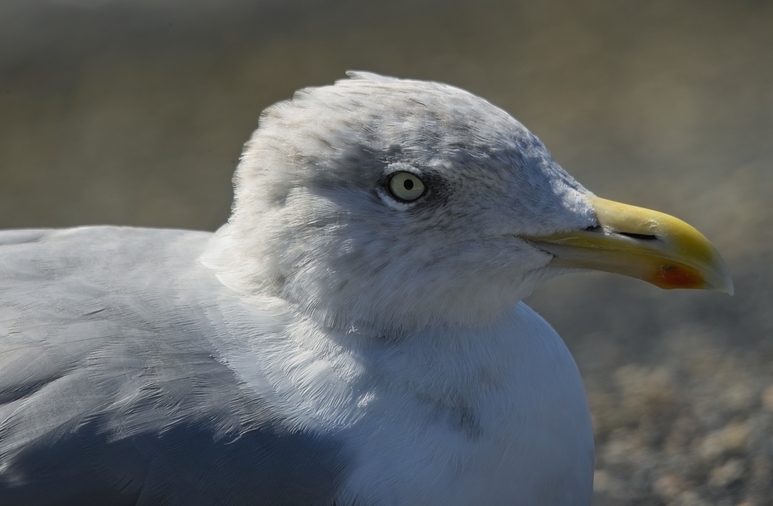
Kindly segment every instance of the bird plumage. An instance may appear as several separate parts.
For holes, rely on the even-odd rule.
[[[181,231],[96,227],[57,231],[5,232],[1,234],[0,337],[0,497],[3,505],[148,504],[257,504],[298,504],[311,504],[331,498],[345,463],[339,462],[340,444],[328,434],[307,430],[302,433],[282,423],[284,415],[260,395],[242,390],[239,380],[216,352],[218,330],[217,286],[203,275],[195,260],[211,234]],[[293,477],[305,485],[292,488]]]
[[[98,227],[58,231],[4,232],[0,237],[2,319],[0,437],[0,495],[4,504],[225,504],[471,504],[482,499],[511,504],[515,496],[547,504],[582,504],[589,492],[589,473],[592,468],[592,439],[578,373],[564,345],[542,320],[521,304],[505,320],[481,326],[425,329],[391,336],[365,335],[355,329],[330,330],[304,319],[280,301],[241,296],[220,284],[214,272],[196,261],[211,237],[202,232]],[[564,494],[554,502],[536,494]],[[545,389],[534,383],[542,379],[554,387]]]

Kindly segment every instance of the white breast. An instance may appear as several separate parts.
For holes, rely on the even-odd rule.
[[[244,379],[262,393],[273,392],[272,402],[291,411],[300,426],[317,426],[341,435],[354,458],[336,504],[461,505],[588,506],[591,501],[593,465],[593,434],[581,379],[568,349],[548,324],[522,303],[509,315],[498,323],[472,328],[436,328],[393,341],[361,335],[355,330],[321,336],[318,327],[296,324],[275,333],[267,331],[251,343],[250,354],[243,349],[232,355]]]
[[[354,497],[378,504],[413,505],[498,505],[551,506],[590,505],[593,469],[593,436],[584,391],[576,365],[561,339],[546,322],[522,303],[506,320],[476,331],[477,335],[454,335],[465,331],[447,331],[447,335],[428,335],[405,344],[407,348],[383,368],[389,372],[371,392],[352,436],[358,457],[356,470],[346,483],[344,499]]]

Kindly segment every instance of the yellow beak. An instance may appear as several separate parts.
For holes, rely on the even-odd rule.
[[[541,249],[554,255],[553,266],[598,270],[615,273],[641,279],[662,288],[715,289],[732,295],[734,290],[728,267],[713,245],[698,231],[686,223],[667,214],[603,199],[593,196],[588,196],[595,210],[599,226],[593,229],[542,236],[523,237]]]

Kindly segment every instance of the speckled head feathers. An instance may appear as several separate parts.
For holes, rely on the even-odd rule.
[[[553,273],[547,264],[551,258],[518,237],[523,234],[551,233],[590,226],[596,222],[583,188],[554,162],[542,143],[510,115],[477,96],[446,84],[390,78],[354,71],[334,85],[300,90],[291,100],[269,107],[260,118],[260,125],[246,145],[235,179],[235,204],[230,222],[216,235],[206,261],[221,270],[221,276],[238,289],[285,298],[297,304],[299,310],[334,326],[413,327],[431,324],[474,324],[500,315]],[[387,187],[390,177],[399,171],[414,174],[427,188],[420,198],[409,203],[395,199]]]

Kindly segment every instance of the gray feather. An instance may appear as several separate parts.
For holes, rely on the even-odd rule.
[[[13,231],[0,234],[0,453],[0,496],[3,505],[136,504],[140,505],[255,504],[302,505],[328,503],[345,469],[340,443],[326,434],[299,432],[283,425],[284,417],[255,394],[242,388],[231,370],[221,362],[214,343],[225,329],[213,324],[210,315],[219,315],[217,279],[195,261],[210,237],[210,233],[100,227],[63,231]]]

